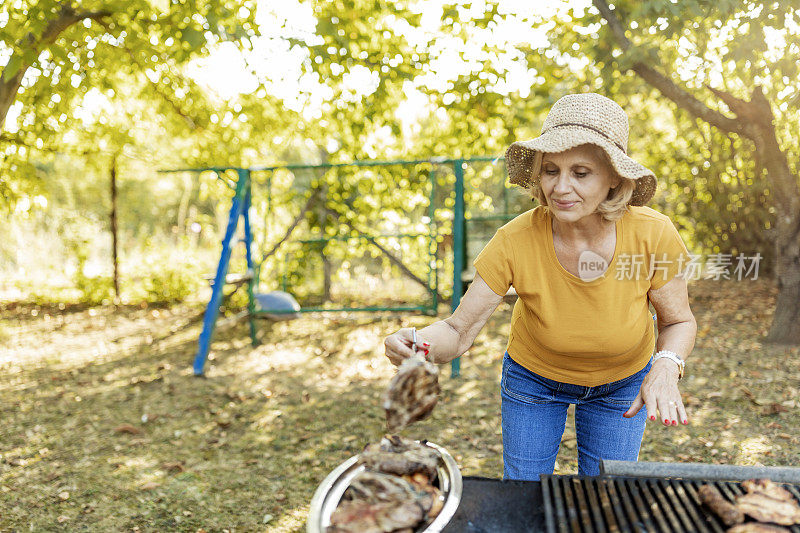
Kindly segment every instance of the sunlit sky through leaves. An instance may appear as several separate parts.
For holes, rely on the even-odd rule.
[[[191,71],[193,77],[225,98],[256,90],[259,80],[265,80],[265,85],[271,96],[280,98],[290,108],[298,110],[311,104],[315,108],[326,96],[325,89],[316,79],[302,73],[301,65],[306,58],[302,50],[291,50],[285,37],[313,39],[316,22],[310,5],[296,0],[260,0],[257,18],[263,36],[254,42],[254,50],[244,58],[231,43],[222,44],[207,58],[194,64]],[[547,17],[569,8],[584,9],[590,5],[590,0],[571,0],[561,3],[519,0],[505,0],[500,4],[501,12],[518,15],[490,31],[481,32],[483,40],[464,43],[451,37],[439,35],[434,49],[438,53],[431,72],[418,78],[417,83],[443,90],[448,82],[470,68],[470,63],[477,63],[484,60],[483,44],[498,45],[524,43],[542,47],[548,43],[543,31],[533,29],[530,20],[536,17]],[[419,29],[412,27],[403,20],[396,19],[393,30],[404,36],[412,45],[425,43],[431,35],[437,34],[441,21],[442,7],[448,0],[425,0],[417,3],[417,10],[423,14]],[[523,96],[535,80],[536,74],[529,71],[510,54],[508,58],[500,58],[508,73],[507,79],[495,88],[500,92],[521,91]],[[344,76],[354,98],[369,93],[377,84],[377,74],[362,66],[357,66]],[[484,1],[474,1],[464,12],[475,17],[483,15],[485,8]],[[317,94],[316,101],[300,102],[298,94]]]
[[[257,90],[261,79],[269,95],[281,99],[288,108],[313,114],[328,95],[328,89],[312,76],[302,72],[302,62],[308,59],[300,49],[290,49],[286,37],[313,39],[316,22],[311,5],[297,0],[260,0],[257,18],[263,36],[254,41],[254,50],[244,57],[232,43],[223,43],[207,58],[192,65],[190,75],[225,99]],[[530,21],[540,18],[545,20],[573,9],[579,15],[591,6],[591,0],[563,0],[559,2],[536,0],[501,0],[500,13],[515,15],[506,18],[492,30],[481,31],[480,39],[465,43],[452,37],[439,34],[435,48],[436,58],[431,65],[431,70],[414,82],[444,92],[448,82],[485,59],[484,44],[493,45],[510,50],[512,45],[523,43],[536,47],[547,45],[546,27],[534,28]],[[416,5],[417,11],[423,13],[419,29],[412,27],[402,20],[395,20],[394,30],[403,35],[412,45],[425,43],[431,35],[436,34],[441,22],[442,6],[450,0],[419,0]],[[524,98],[535,81],[537,74],[528,70],[513,52],[498,60],[508,75],[496,85],[495,90],[502,93],[518,92]],[[353,99],[368,93],[378,84],[378,74],[362,66],[357,66],[344,76]],[[700,58],[694,55],[695,50],[687,39],[681,38],[680,47],[686,62],[676,68],[683,81],[694,79]],[[767,41],[774,53],[782,53],[785,45],[779,32],[765,27]],[[475,0],[462,13],[477,17],[484,14],[485,1]],[[712,84],[723,86],[719,68],[711,67]],[[411,100],[424,98],[414,87],[407,87],[406,93]],[[719,38],[720,45],[735,27],[721,27]],[[788,18],[786,31],[800,31],[792,20]],[[572,66],[580,67],[581,60],[574,60]],[[312,95],[304,101],[299,95]],[[636,29],[636,22],[632,22],[631,29]]]
[[[403,87],[407,100],[399,105],[396,116],[403,122],[412,122],[425,112],[426,98],[420,88],[446,93],[449,83],[465,73],[480,73],[483,62],[490,61],[506,75],[495,83],[492,90],[502,94],[517,93],[525,99],[531,87],[544,81],[537,72],[529,69],[515,45],[523,44],[536,48],[547,47],[546,31],[556,21],[533,28],[540,19],[546,21],[573,9],[578,16],[591,7],[591,0],[564,0],[557,2],[538,0],[502,0],[499,5],[502,16],[495,27],[487,29],[465,28],[472,38],[467,41],[440,32],[443,6],[450,0],[419,0],[410,8],[422,14],[420,27],[412,27],[405,20],[395,19],[391,29],[402,36],[413,46],[428,46],[433,58],[429,68]],[[321,117],[324,101],[332,99],[333,93],[314,73],[304,72],[303,63],[309,61],[308,51],[301,47],[291,48],[288,38],[302,39],[314,44],[316,23],[311,3],[295,0],[259,0],[257,16],[261,36],[252,40],[252,50],[242,52],[234,43],[226,42],[213,46],[209,56],[189,64],[188,74],[220,99],[231,100],[242,94],[255,94],[260,97],[278,99],[290,110],[301,112],[308,121]],[[724,42],[737,32],[734,22],[720,29],[708,47],[718,54],[700,59],[692,43],[683,36],[679,41],[679,52],[683,59],[676,67],[676,72],[689,87],[693,87],[698,68],[708,67],[711,85],[724,86],[719,58],[724,52]],[[379,81],[379,74],[357,64],[344,74],[344,92],[342,98],[357,101],[374,90]],[[106,96],[96,88],[85,94],[83,105],[74,112],[88,123],[110,105]],[[764,55],[767,60],[786,52],[782,33],[800,31],[800,27],[788,17],[784,32],[765,27],[765,33],[770,50]],[[476,0],[465,6],[459,6],[462,20],[482,16],[486,8],[484,0]],[[17,102],[9,111],[4,129],[10,133],[17,131],[21,105]],[[26,74],[22,87],[30,86],[42,72],[33,66]],[[568,62],[573,69],[585,67],[587,59],[568,58]],[[6,64],[11,51],[0,43],[0,64]],[[588,39],[597,28],[576,29]],[[498,56],[486,51],[487,45],[507,52]],[[558,53],[546,49],[545,56],[555,60]],[[634,20],[630,28],[638,28]],[[649,33],[658,32],[654,26]]]

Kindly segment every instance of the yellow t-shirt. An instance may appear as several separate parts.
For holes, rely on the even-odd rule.
[[[519,296],[513,310],[507,351],[514,360],[531,371],[553,380],[585,386],[595,386],[625,378],[644,368],[652,355],[655,343],[654,322],[649,310],[647,293],[664,285],[682,270],[688,259],[688,252],[673,224],[668,217],[650,208],[630,206],[624,216],[616,222],[616,245],[613,258],[601,277],[588,281],[570,273],[559,263],[554,250],[551,213],[547,207],[540,206],[519,216],[500,228],[473,262],[477,271],[495,293],[503,296],[512,284]]]

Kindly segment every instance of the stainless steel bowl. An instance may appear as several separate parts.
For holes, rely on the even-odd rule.
[[[323,533],[330,524],[330,517],[338,505],[345,491],[355,476],[365,470],[365,466],[356,464],[360,456],[354,456],[342,463],[329,474],[318,487],[311,501],[309,514],[307,522],[307,533]],[[444,505],[439,514],[420,532],[431,533],[440,533],[455,513],[460,501],[462,493],[462,479],[460,471],[454,459],[445,449],[428,441],[426,445],[437,451],[440,459],[437,469],[437,475],[440,489],[445,497]]]

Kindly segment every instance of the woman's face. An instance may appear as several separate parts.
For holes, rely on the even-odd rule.
[[[619,179],[598,152],[601,148],[590,145],[582,145],[560,153],[545,153],[543,156],[540,182],[543,193],[555,217],[561,222],[575,222],[596,212],[598,205],[606,199],[610,189],[619,184]]]

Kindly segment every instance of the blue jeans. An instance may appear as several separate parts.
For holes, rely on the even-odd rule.
[[[579,475],[599,475],[600,459],[637,461],[647,416],[644,407],[632,418],[622,418],[639,392],[641,384],[651,365],[652,360],[640,371],[624,379],[593,387],[582,386],[555,381],[531,372],[514,361],[507,352],[504,357],[501,384],[501,397],[504,479],[538,480],[540,474],[552,474],[565,425],[569,404],[575,404],[575,423],[577,439]]]

